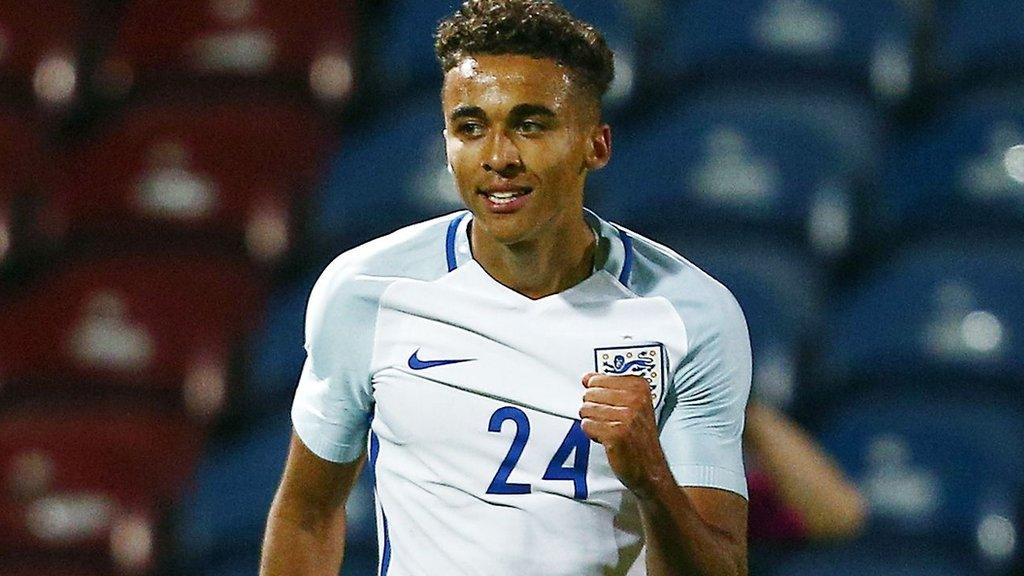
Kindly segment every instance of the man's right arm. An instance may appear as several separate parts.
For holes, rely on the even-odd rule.
[[[343,557],[346,526],[345,503],[362,467],[365,456],[348,463],[337,463],[322,459],[306,447],[294,432],[284,473],[270,510],[262,552],[260,576],[336,576],[339,572]]]

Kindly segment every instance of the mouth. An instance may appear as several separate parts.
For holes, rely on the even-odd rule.
[[[516,211],[522,207],[526,202],[527,197],[532,193],[533,189],[528,187],[497,186],[478,190],[478,194],[486,200],[488,208],[493,212],[500,213],[508,213]]]

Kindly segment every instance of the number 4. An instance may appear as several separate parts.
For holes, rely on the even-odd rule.
[[[590,440],[582,430],[580,421],[575,420],[567,435],[551,460],[542,479],[549,480],[572,480],[574,484],[574,499],[583,500],[588,498],[587,475],[590,447]],[[571,453],[575,453],[572,467],[565,466]]]
[[[590,448],[590,439],[582,432],[580,421],[575,421],[549,463],[543,476],[544,480],[571,480],[574,484],[574,498],[582,500],[588,498],[587,476]],[[531,484],[521,483],[509,483],[508,479],[522,454],[530,434],[530,424],[526,413],[517,407],[506,406],[495,411],[491,416],[488,429],[491,432],[500,432],[505,421],[512,420],[516,426],[516,432],[508,452],[486,491],[490,494],[523,494],[530,493],[532,489]],[[572,454],[573,466],[565,466]]]

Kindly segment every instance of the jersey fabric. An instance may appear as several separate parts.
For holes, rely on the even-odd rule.
[[[306,318],[306,358],[292,410],[293,428],[306,446],[323,459],[349,463],[368,450],[375,477],[381,575],[624,575],[642,547],[642,529],[632,497],[610,468],[604,448],[581,433],[579,416],[584,390],[580,379],[588,371],[622,373],[643,364],[652,389],[663,450],[678,485],[712,487],[747,495],[741,447],[743,416],[750,385],[751,359],[746,322],[729,290],[670,250],[587,212],[585,216],[598,238],[594,271],[587,279],[564,292],[533,300],[497,282],[471,256],[468,231],[473,215],[460,212],[402,229],[344,253],[328,266],[312,290]]]

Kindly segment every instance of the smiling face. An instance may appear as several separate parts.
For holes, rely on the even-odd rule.
[[[442,101],[445,118],[446,151],[459,193],[474,217],[474,235],[506,245],[538,241],[558,242],[569,231],[581,230],[584,182],[587,172],[605,166],[610,154],[610,130],[599,122],[598,102],[574,83],[568,70],[553,60],[522,55],[480,55],[465,58],[445,75]]]

